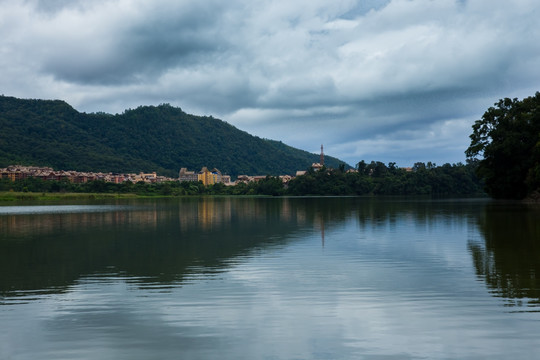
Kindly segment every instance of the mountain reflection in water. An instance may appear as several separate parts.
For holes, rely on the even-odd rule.
[[[287,240],[287,234],[312,228],[314,222],[339,222],[349,215],[347,210],[338,199],[320,205],[320,199],[282,199],[194,198],[194,199],[147,201],[120,202],[116,207],[91,206],[71,207],[72,214],[61,210],[62,206],[49,206],[49,213],[33,209],[29,214],[17,210],[0,217],[0,272],[8,275],[0,277],[0,293],[6,296],[22,291],[31,293],[34,289],[40,293],[63,291],[78,278],[91,274],[115,272],[142,282],[180,284],[187,274],[196,271],[220,272],[237,257],[260,248],[283,245]]]
[[[7,206],[0,210],[0,323],[10,331],[0,332],[0,359],[146,359],[150,358],[219,359],[483,359],[534,358],[540,345],[539,288],[537,277],[539,268],[539,207],[477,199],[379,198],[266,198],[220,197],[213,198],[137,199],[63,205]]]
[[[427,226],[436,219],[449,221],[456,216],[479,226],[481,237],[469,240],[468,246],[478,276],[483,279],[494,295],[508,299],[508,305],[537,305],[540,301],[540,284],[537,276],[540,270],[540,213],[538,207],[485,201],[412,201],[405,199],[388,199],[384,200],[345,198],[289,198],[281,199],[196,198],[177,200],[120,201],[115,204],[20,207],[4,207],[0,219],[0,272],[10,275],[0,277],[0,292],[5,297],[22,291],[27,294],[63,291],[76,280],[87,275],[117,273],[143,283],[181,284],[183,278],[194,271],[215,273],[223,270],[236,258],[260,248],[286,245],[289,233],[319,228],[323,247],[325,230],[354,216],[361,227],[392,227],[399,219],[410,218],[419,226]]]

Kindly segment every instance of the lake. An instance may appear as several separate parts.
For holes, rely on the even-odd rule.
[[[540,206],[480,199],[358,198],[266,198],[218,197],[212,198],[146,199],[91,201],[59,204],[15,203],[0,207],[0,359],[377,359],[537,359],[540,342]]]

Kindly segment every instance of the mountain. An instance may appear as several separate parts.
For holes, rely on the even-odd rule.
[[[279,141],[264,139],[248,134],[223,121],[212,117],[190,115],[175,107],[165,104],[157,106],[143,106],[114,115],[103,113],[81,113],[62,100],[19,99],[0,95],[0,167],[16,164],[44,166],[67,170],[135,173],[156,171],[159,175],[177,176],[180,168],[185,167],[191,170],[199,170],[204,166],[219,169],[222,173],[236,176],[240,174],[259,175],[270,175],[293,174],[298,170],[305,170],[314,162],[319,162],[319,155],[294,148]],[[333,157],[325,156],[325,164],[330,167],[337,167],[343,162]]]

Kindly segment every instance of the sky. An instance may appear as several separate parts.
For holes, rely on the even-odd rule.
[[[433,162],[437,164],[464,162],[473,123],[500,98],[525,98],[540,90],[540,2],[536,0],[258,0],[212,0],[198,1],[164,0],[143,1],[129,0],[0,0],[0,94],[14,97],[64,100],[81,112],[121,113],[126,109],[168,103],[194,115],[211,115],[255,136],[276,140],[318,154],[323,143],[325,154],[337,157],[353,166],[361,160],[395,162],[400,166],[411,166],[416,162]]]

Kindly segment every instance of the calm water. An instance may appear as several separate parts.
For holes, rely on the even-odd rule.
[[[431,200],[336,198],[216,198],[210,199],[140,200],[79,204],[0,207],[0,359],[460,359],[537,359],[540,342],[540,207],[481,200]]]

